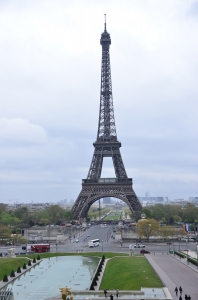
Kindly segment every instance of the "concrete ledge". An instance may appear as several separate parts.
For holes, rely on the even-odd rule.
[[[22,269],[21,267],[21,273],[19,273],[15,272],[15,277],[12,277],[8,276],[8,281],[6,282],[0,281],[0,290],[4,288],[6,286],[11,282],[13,281],[20,276],[29,270],[33,267],[39,264],[42,260],[36,261],[36,263],[33,263],[33,260],[29,259],[30,258],[24,257],[28,260],[31,260],[32,265],[30,266],[26,265],[27,269]],[[13,259],[15,259],[14,257]]]
[[[171,294],[168,288],[166,286],[165,288],[164,286],[163,291],[167,299],[171,299],[169,300],[173,299]]]

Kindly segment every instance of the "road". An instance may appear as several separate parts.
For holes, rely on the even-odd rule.
[[[129,246],[132,242],[125,242],[121,245],[112,238],[114,234],[113,229],[115,225],[109,225],[106,227],[102,227],[99,225],[93,225],[84,232],[79,232],[73,239],[69,239],[63,244],[51,244],[51,252],[73,252],[82,251],[91,252],[95,251],[104,252],[116,252],[129,253]],[[178,242],[171,245],[167,245],[166,243],[145,243],[145,249],[153,253],[169,253],[169,248],[176,251],[183,251],[188,249],[191,250],[196,251],[196,244],[191,242],[188,243],[182,242],[179,244]],[[100,239],[100,246],[93,249],[88,247],[88,239]],[[5,246],[0,248],[0,253],[6,253],[8,249],[12,246]],[[18,246],[14,248],[16,253],[22,253],[22,246]],[[140,252],[141,249],[135,247],[134,252],[135,254]],[[76,242],[76,238],[78,241],[80,242]]]

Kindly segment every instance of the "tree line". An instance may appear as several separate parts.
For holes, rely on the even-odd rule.
[[[140,218],[141,220],[141,214],[145,213],[146,217],[146,218],[153,219],[154,219],[161,223],[168,225],[173,225],[183,223],[194,224],[198,224],[198,207],[191,203],[187,203],[185,206],[166,204],[167,205],[160,204],[152,205],[145,207],[140,211],[130,216],[135,219],[136,223]]]
[[[14,230],[16,230],[19,226],[19,228],[30,227],[35,225],[40,226],[44,226],[50,224],[59,225],[62,223],[67,223],[71,221],[72,219],[72,212],[69,210],[61,208],[59,205],[54,205],[47,207],[43,210],[38,209],[32,212],[33,211],[30,212],[26,206],[20,207],[14,210],[10,210],[8,209],[6,204],[0,203],[0,224],[6,226],[8,226]]]

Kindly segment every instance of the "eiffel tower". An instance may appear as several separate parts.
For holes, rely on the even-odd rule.
[[[112,197],[117,198],[125,202],[129,207],[132,212],[140,210],[142,207],[132,187],[132,178],[128,178],[123,162],[120,151],[121,143],[117,140],[117,136],[115,123],[113,103],[112,90],[109,47],[110,49],[111,40],[110,35],[107,31],[106,26],[106,19],[105,17],[104,31],[101,35],[100,43],[102,47],[101,85],[100,98],[100,106],[97,139],[95,143],[93,143],[94,148],[94,152],[90,168],[86,179],[82,179],[82,189],[72,208],[73,218],[76,219],[82,219],[86,217],[90,207],[93,203],[101,198],[108,197]],[[102,165],[104,157],[112,157],[116,178],[101,178]]]

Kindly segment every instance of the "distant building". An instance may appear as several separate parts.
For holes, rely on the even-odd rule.
[[[156,197],[147,196],[143,197],[138,197],[143,206],[146,206],[156,204],[165,204],[169,203],[169,201],[168,197],[164,197],[158,196]]]
[[[189,202],[191,202],[197,204],[198,202],[198,197],[189,197]]]

